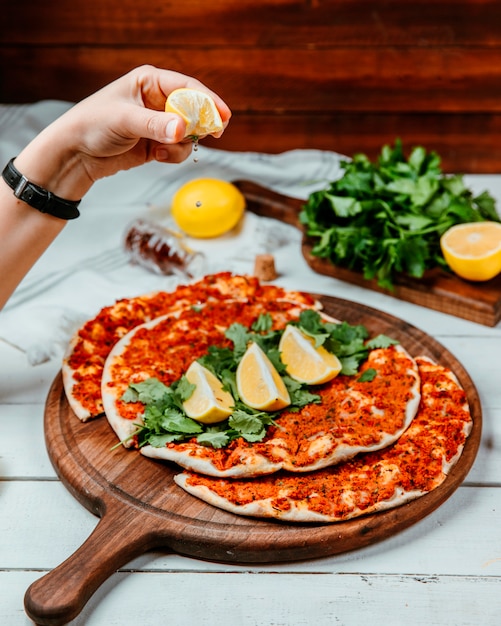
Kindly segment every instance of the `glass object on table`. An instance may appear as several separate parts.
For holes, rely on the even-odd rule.
[[[155,273],[167,275],[174,274],[184,277],[194,278],[202,275],[204,267],[205,257],[202,253],[191,249],[186,243],[182,234],[157,222],[139,217],[127,227],[124,237],[124,248],[132,263],[139,265]]]

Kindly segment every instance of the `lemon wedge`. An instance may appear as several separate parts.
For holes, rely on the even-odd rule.
[[[191,137],[196,138],[219,132],[223,130],[223,124],[221,116],[212,97],[208,94],[202,91],[188,88],[180,88],[171,92],[166,100],[165,111],[175,113],[181,116],[186,123],[186,128],[185,137]]]
[[[501,272],[501,223],[489,221],[454,225],[441,236],[440,243],[443,255],[448,265],[459,276],[470,281],[484,281],[492,279]]]
[[[192,394],[187,400],[183,402],[183,408],[187,416],[202,423],[209,424],[222,421],[231,415],[233,408],[234,400],[231,394],[223,389],[223,385],[213,373],[196,361],[194,361],[187,370],[185,375],[189,382],[196,386]]]
[[[267,356],[257,343],[252,342],[244,354],[237,368],[236,377],[237,389],[241,399],[246,405],[259,410],[268,411],[277,411],[291,404],[290,397],[287,389],[280,375]]]
[[[189,181],[180,187],[173,196],[171,204],[171,214],[178,227],[191,237],[200,238],[210,238],[220,236],[235,227],[240,220],[244,212],[246,204],[245,198],[238,188],[230,182],[211,178],[202,178]]]
[[[295,326],[288,324],[283,333],[279,345],[279,350],[281,354],[281,359],[285,366],[288,374],[296,381],[313,385],[325,383],[338,375],[341,370],[342,365],[337,356],[329,352],[323,346],[315,347],[314,340],[303,333]]]

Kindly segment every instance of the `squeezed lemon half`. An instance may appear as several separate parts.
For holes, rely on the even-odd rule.
[[[188,88],[180,88],[171,92],[166,100],[165,111],[175,113],[181,116],[186,123],[186,128],[185,137],[190,137],[197,138],[218,132],[223,131],[223,123],[220,114],[212,97],[208,94],[202,91]]]
[[[216,423],[222,421],[231,415],[233,409],[234,401],[232,395],[223,389],[223,385],[213,373],[195,360],[190,366],[186,372],[186,377],[188,381],[196,386],[190,398],[183,402],[183,408],[187,416],[199,422],[207,424]]]
[[[302,332],[295,326],[289,324],[286,327],[279,344],[279,350],[281,354],[281,359],[285,366],[288,374],[297,381],[313,385],[325,383],[337,376],[341,370],[342,365],[337,356],[327,351],[323,346],[315,347],[313,339]]]
[[[454,225],[441,236],[440,243],[443,255],[448,265],[459,276],[470,281],[486,281],[492,279],[501,272],[501,223],[489,221]]]
[[[268,411],[276,411],[286,407],[291,403],[288,391],[280,375],[267,356],[257,343],[252,342],[244,354],[237,368],[236,377],[237,389],[241,399],[246,405],[259,410]]]
[[[171,214],[178,227],[188,235],[197,238],[211,238],[219,236],[233,229],[241,219],[246,205],[245,198],[238,188],[230,182],[211,178],[201,178],[190,181],[179,188],[172,198],[171,207]]]

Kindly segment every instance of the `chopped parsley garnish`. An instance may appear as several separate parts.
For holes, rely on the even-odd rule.
[[[258,442],[264,439],[268,428],[280,415],[280,411],[268,412],[256,410],[244,404],[239,397],[236,381],[236,372],[238,364],[251,341],[259,344],[281,376],[289,392],[291,403],[285,410],[296,411],[308,404],[321,402],[320,396],[312,391],[312,387],[296,381],[289,376],[281,360],[278,347],[283,331],[272,331],[272,317],[262,313],[250,329],[238,323],[231,324],[224,335],[233,342],[233,348],[210,346],[206,355],[197,360],[223,382],[223,388],[231,393],[234,399],[234,409],[229,418],[219,423],[207,425],[187,417],[183,410],[183,402],[191,396],[195,387],[183,376],[169,387],[154,377],[138,383],[131,383],[121,398],[124,402],[139,402],[145,405],[143,424],[138,426],[136,433],[140,447],[147,444],[157,447],[162,447],[169,443],[186,441],[195,438],[198,443],[216,448],[224,447],[239,436],[249,442]],[[371,349],[388,346],[398,342],[381,334],[367,342],[368,332],[364,325],[352,326],[345,322],[335,323],[325,322],[318,312],[309,309],[301,312],[298,321],[288,323],[297,325],[301,331],[314,339],[316,346],[323,346],[338,357],[342,364],[341,374],[355,375]],[[368,369],[358,380],[372,380],[371,373]]]

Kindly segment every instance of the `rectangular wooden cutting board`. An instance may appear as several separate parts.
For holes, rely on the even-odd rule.
[[[376,280],[366,280],[361,273],[333,265],[329,260],[316,257],[311,253],[314,242],[305,235],[303,226],[299,221],[299,212],[306,201],[283,195],[249,181],[237,181],[236,184],[245,196],[247,201],[247,209],[259,215],[275,218],[295,226],[303,231],[302,251],[304,258],[313,270],[319,273],[431,309],[491,327],[496,326],[501,318],[501,274],[489,281],[476,283],[463,280],[438,268],[427,272],[423,278],[417,279],[401,275],[396,279],[394,290],[390,291],[379,286]]]

